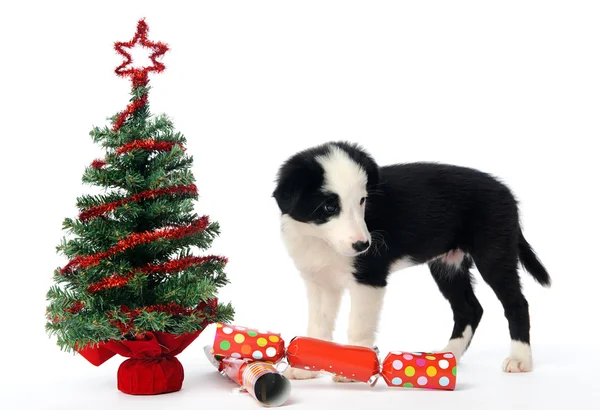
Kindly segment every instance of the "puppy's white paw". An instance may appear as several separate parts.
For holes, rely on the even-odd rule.
[[[504,360],[502,367],[503,371],[509,373],[516,373],[529,372],[533,370],[533,366],[531,358],[524,359],[520,358],[509,357]]]
[[[340,375],[334,375],[332,378],[333,381],[337,383],[351,383],[356,381],[354,380],[352,380]]]
[[[504,360],[502,367],[502,371],[509,373],[516,373],[529,372],[533,370],[533,363],[531,349],[528,343],[513,341],[509,357]]]
[[[473,335],[472,327],[469,325],[467,325],[462,335],[462,336],[449,340],[445,348],[436,353],[448,352],[452,353],[455,357],[457,364],[459,363],[462,357],[467,349],[469,344],[472,339]]]
[[[283,372],[283,376],[291,380],[302,380],[313,379],[319,377],[320,373],[318,372],[311,371],[289,367]]]
[[[456,348],[451,346],[447,346],[443,349],[439,350],[433,350],[432,353],[449,353],[453,354],[457,364],[459,363],[463,352],[461,348]]]

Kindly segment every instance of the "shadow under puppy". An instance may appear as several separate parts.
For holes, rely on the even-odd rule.
[[[505,372],[528,372],[533,368],[530,340],[530,321],[528,303],[521,290],[518,268],[519,262],[542,286],[550,286],[550,277],[525,238],[521,229],[517,202],[508,187],[490,175],[473,169],[451,165],[425,162],[381,166],[359,145],[346,142],[331,142],[298,152],[286,160],[279,169],[273,196],[279,206],[282,238],[288,252],[305,283],[308,301],[308,336],[331,341],[343,291],[349,290],[351,304],[348,331],[348,344],[373,347],[389,273],[411,266],[427,263],[439,289],[453,310],[454,328],[444,351],[452,351],[458,361],[468,348],[484,311],[473,292],[471,270],[474,264],[484,280],[493,290],[504,308],[511,339],[510,352],[501,367]],[[293,379],[315,378],[318,373],[297,369],[287,369],[286,376]],[[342,377],[335,377],[339,381],[348,381]]]

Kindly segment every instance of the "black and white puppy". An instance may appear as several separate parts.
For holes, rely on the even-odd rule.
[[[345,142],[332,142],[301,151],[285,161],[279,170],[273,195],[281,212],[281,234],[288,252],[305,282],[308,299],[308,336],[331,341],[343,291],[348,290],[350,295],[349,344],[373,347],[386,287],[388,275],[403,268],[426,263],[441,292],[453,309],[454,327],[449,341],[443,351],[453,351],[458,361],[467,350],[484,311],[473,292],[470,271],[474,264],[484,280],[493,290],[503,306],[512,341],[509,355],[501,368],[507,372],[528,372],[533,367],[530,343],[530,323],[528,303],[521,290],[518,268],[519,262],[542,286],[550,286],[550,277],[524,237],[521,229],[517,202],[509,189],[490,175],[470,168],[434,163],[415,163],[379,166],[370,155],[358,145]],[[286,376],[297,379],[316,377],[315,373],[299,369],[289,369]]]

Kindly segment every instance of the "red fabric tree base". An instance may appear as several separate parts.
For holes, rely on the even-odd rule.
[[[180,353],[197,338],[201,331],[191,334],[185,334],[180,336],[159,332],[152,332],[146,333],[145,338],[141,340],[110,341],[96,346],[86,346],[77,352],[97,367],[117,354],[129,358],[120,365],[117,375],[117,387],[123,393],[135,395],[154,395],[178,391],[181,389],[184,378],[183,366],[175,356]]]

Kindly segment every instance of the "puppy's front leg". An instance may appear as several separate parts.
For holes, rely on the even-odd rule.
[[[385,287],[376,287],[362,284],[352,281],[349,287],[351,301],[350,314],[348,329],[348,345],[361,346],[371,348],[375,347],[375,335],[379,324],[380,314],[383,304],[385,293]],[[340,382],[345,382],[352,381],[341,376],[335,376],[333,381]]]
[[[383,304],[385,293],[385,287],[378,287],[361,284],[353,280],[349,286],[351,305],[348,332],[348,344],[373,348],[375,344],[375,334],[379,324],[380,314]]]
[[[343,289],[335,286],[325,286],[310,280],[305,281],[308,303],[308,323],[307,336],[323,340],[332,341],[335,323],[339,310]],[[308,379],[318,377],[319,372],[310,371],[301,369],[289,368],[283,374],[290,379]]]
[[[343,289],[339,287],[328,287],[312,281],[306,281],[309,313],[307,335],[311,337],[328,341],[332,340],[335,327],[335,323],[339,310]]]

